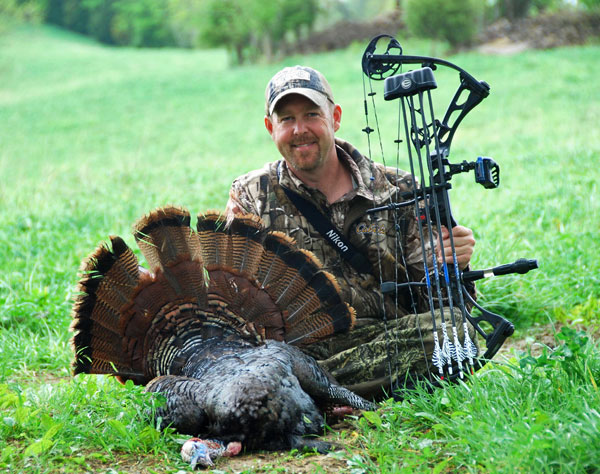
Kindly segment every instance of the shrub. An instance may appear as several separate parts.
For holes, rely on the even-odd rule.
[[[406,0],[405,9],[406,22],[410,32],[416,35],[439,40],[445,40],[453,47],[466,46],[473,42],[482,25],[484,3],[479,0]]]
[[[569,0],[489,0],[486,5],[486,10],[487,20],[491,22],[495,21],[500,18],[505,18],[512,22],[529,16],[533,14],[550,11],[555,11],[563,9],[569,5]],[[592,1],[600,2],[600,0],[587,0]],[[585,2],[586,0],[580,0]]]
[[[600,0],[580,0],[580,4],[581,3],[591,10],[600,10]]]
[[[169,26],[169,20],[168,9],[165,3],[152,0],[119,0],[114,5],[115,14],[111,24],[111,34],[117,44],[129,45],[139,47],[155,47],[172,45],[174,41]]]
[[[42,5],[38,1],[32,0],[0,0],[0,30],[2,24],[9,23],[12,21],[21,22],[19,21],[38,22],[44,18],[44,10]]]

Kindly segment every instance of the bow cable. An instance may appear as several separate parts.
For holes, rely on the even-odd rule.
[[[386,167],[385,156],[377,112],[375,98],[376,93],[373,89],[371,78],[369,76],[369,90],[368,94],[364,74],[363,76],[363,86],[364,108],[366,125],[363,131],[367,134],[368,152],[371,167],[370,188],[374,207],[375,192],[374,187],[375,182],[374,163],[371,145],[370,134],[375,131],[378,138],[383,167]],[[397,210],[390,210],[393,216],[394,228],[396,232],[396,244],[394,248],[394,261],[398,262],[398,248],[400,252],[400,256],[404,272],[405,281],[409,282],[410,278],[403,245],[399,245],[398,240],[401,234]],[[427,373],[431,378],[429,362],[426,353],[420,324],[420,320],[417,316],[417,308],[418,304],[411,285],[408,285],[409,297],[416,321],[419,338],[425,358]],[[398,361],[399,356],[398,342],[395,338],[393,347],[395,365],[392,369],[392,361],[388,359],[388,367],[390,387],[393,388],[399,375]],[[382,317],[384,324],[384,329],[386,350],[389,358],[390,352],[390,338],[388,332],[388,317],[386,309],[384,292],[380,292],[381,297]],[[394,306],[394,320],[398,330],[399,287],[395,287],[393,296]],[[369,110],[367,97],[371,98],[374,115],[376,131],[369,127]],[[380,285],[384,286],[383,271],[381,264],[381,248],[377,246]],[[399,145],[402,140],[397,140],[396,163],[396,177],[399,176]],[[399,189],[396,185],[395,195],[390,195],[389,204],[399,201]],[[399,282],[398,265],[394,264],[394,280]],[[398,123],[398,138],[400,135],[400,123]],[[373,220],[373,214],[370,215]]]
[[[369,76],[369,90],[368,94],[363,74],[363,86],[364,108],[366,125],[363,131],[367,134],[368,154],[371,166],[371,178],[370,183],[373,206],[375,206],[374,179],[374,163],[370,137],[371,132],[376,132],[378,139],[383,166],[387,169],[375,98],[376,92],[374,92],[371,77]],[[398,263],[398,250],[400,250],[400,257],[404,271],[405,282],[410,282],[411,278],[408,272],[408,267],[404,251],[404,247],[398,239],[402,238],[400,226],[398,222],[398,209],[390,208],[396,232],[396,244],[394,248],[394,261]],[[424,343],[418,310],[418,302],[411,284],[407,284],[409,298],[414,315],[419,338],[424,356],[428,377],[431,378],[431,370]],[[432,312],[432,318],[434,330],[435,349],[434,353],[439,355],[433,361],[440,360],[442,364],[446,361],[441,356],[441,351],[437,335],[435,316],[433,309],[433,299],[427,266],[427,259],[424,257],[425,274],[428,290],[428,298]],[[382,317],[384,324],[386,351],[390,354],[390,344],[388,332],[388,317],[386,313],[385,296],[381,291]],[[398,121],[398,137],[396,141],[396,180],[399,175],[400,139],[401,132],[400,121]],[[399,301],[399,284],[394,289],[394,320],[398,328],[399,317],[398,313]],[[390,387],[394,386],[399,370],[396,363],[392,372],[392,363],[388,360]],[[369,125],[368,101],[367,97],[371,98],[376,130],[372,129]],[[380,284],[383,288],[383,273],[381,265],[381,249],[377,246]],[[396,184],[395,195],[389,195],[389,205],[399,201],[399,189]],[[395,361],[399,360],[398,341],[394,340]],[[398,265],[394,264],[395,280],[399,282]],[[419,226],[422,245],[426,242],[423,237],[422,227]],[[441,378],[443,378],[443,368],[440,364],[438,368]],[[413,171],[413,189],[416,193],[416,182]],[[415,194],[415,203],[419,202]],[[423,247],[422,254],[427,255]],[[400,68],[395,68],[395,72]]]

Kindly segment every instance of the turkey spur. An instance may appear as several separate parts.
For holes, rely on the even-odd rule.
[[[140,219],[134,226],[134,237],[151,270],[140,267],[136,256],[120,237],[110,236],[111,245],[101,244],[83,263],[72,315],[73,347],[75,351],[74,373],[113,374],[122,381],[131,380],[163,395],[167,401],[156,414],[180,432],[242,443],[247,449],[284,449],[310,447],[325,450],[328,444],[304,437],[321,433],[323,422],[323,411],[333,405],[348,405],[360,409],[373,409],[374,405],[331,381],[314,360],[296,348],[334,334],[351,330],[354,320],[354,310],[341,300],[338,285],[333,276],[323,271],[316,257],[309,252],[297,249],[292,239],[279,232],[266,232],[259,218],[249,215],[237,216],[227,227],[220,213],[212,212],[198,216],[197,232],[190,227],[190,215],[184,208],[163,207]]]

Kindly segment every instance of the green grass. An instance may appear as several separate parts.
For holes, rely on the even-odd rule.
[[[378,413],[369,413],[356,423],[361,431],[366,454],[354,455],[354,462],[367,472],[438,472],[462,470],[466,472],[596,472],[598,468],[598,447],[600,443],[600,414],[597,409],[600,398],[596,381],[600,379],[600,350],[586,335],[566,327],[560,334],[562,345],[555,351],[546,350],[539,357],[525,356],[506,365],[485,368],[469,383],[458,386],[446,386],[430,394],[423,387],[415,393],[410,391],[403,402],[386,404]]]
[[[150,442],[121,436],[116,419],[130,431],[142,432],[149,425],[139,413],[144,402],[138,391],[90,378],[68,379],[70,305],[80,261],[110,234],[120,234],[134,247],[129,229],[135,218],[166,202],[186,206],[192,213],[225,206],[229,184],[238,175],[277,158],[276,151],[262,124],[265,81],[284,64],[308,63],[326,74],[344,111],[340,134],[366,153],[360,60],[364,44],[339,52],[286,59],[284,63],[228,68],[224,51],[111,49],[53,28],[25,27],[0,36],[0,446],[0,467],[14,471],[43,472],[105,469],[130,452],[164,460],[166,470],[179,470],[174,436],[147,431]],[[451,193],[454,213],[458,220],[474,229],[478,241],[474,264],[477,269],[526,257],[539,259],[540,269],[523,276],[502,277],[480,283],[481,301],[515,322],[522,337],[532,325],[556,320],[596,325],[600,303],[600,261],[598,245],[600,131],[595,123],[600,115],[600,45],[529,52],[507,57],[465,53],[448,58],[491,85],[491,95],[466,118],[455,138],[451,158],[460,161],[482,155],[494,157],[502,166],[501,187],[491,192],[478,187],[470,176],[456,176]],[[472,471],[569,471],[592,468],[585,450],[599,458],[597,434],[597,348],[588,344],[576,359],[590,366],[592,377],[576,377],[558,363],[520,369],[518,356],[513,367],[492,368],[471,384],[412,397],[410,401],[385,407],[380,416],[392,431],[379,439],[379,425],[359,426],[364,447],[352,453],[357,464],[370,472],[399,472],[405,458],[405,471],[456,468]],[[377,113],[384,131],[385,162],[392,165],[395,112],[380,103]],[[440,107],[454,90],[453,75],[436,72]],[[534,432],[541,441],[524,444],[536,419],[550,419],[552,428]],[[428,54],[427,44],[410,41],[403,44],[406,54]],[[378,145],[372,145],[374,159],[381,160]]]
[[[63,472],[96,471],[101,465],[105,469],[118,463],[123,456],[130,456],[130,466],[134,465],[133,459],[139,455],[154,456],[157,463],[161,457],[172,466],[186,467],[177,456],[181,441],[170,430],[160,431],[147,420],[157,400],[131,384],[123,386],[108,377],[84,376],[71,381],[61,381],[23,388],[0,383],[0,405],[7,414],[0,426],[1,443],[0,466],[15,470],[22,469],[27,472],[43,472],[58,470]]]

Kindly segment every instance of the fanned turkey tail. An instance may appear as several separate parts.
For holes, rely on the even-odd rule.
[[[102,243],[81,265],[82,274],[72,311],[74,336],[72,342],[76,355],[73,364],[74,372],[113,374],[143,384],[159,375],[178,374],[198,342],[212,338],[241,341],[245,344],[260,345],[266,337],[298,345],[307,344],[336,333],[349,330],[354,322],[354,310],[341,300],[338,286],[333,276],[323,271],[315,256],[295,246],[293,240],[281,233],[266,231],[257,216],[238,216],[226,228],[224,216],[214,211],[198,216],[197,232],[190,227],[190,215],[186,209],[170,206],[157,209],[140,219],[134,226],[134,237],[151,270],[141,268],[133,252],[120,237],[111,237],[111,246]]]

